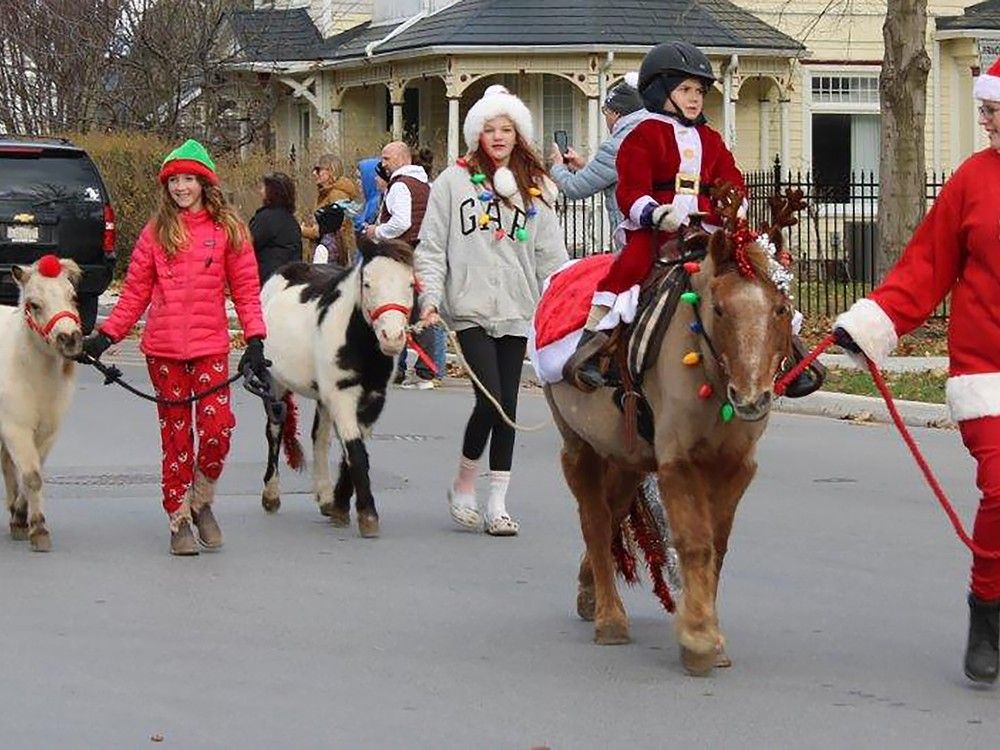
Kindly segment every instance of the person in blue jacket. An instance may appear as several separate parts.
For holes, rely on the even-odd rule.
[[[579,200],[603,192],[609,227],[614,234],[614,252],[620,251],[624,240],[624,234],[615,231],[624,218],[618,206],[615,192],[618,179],[616,160],[620,144],[639,122],[649,115],[637,89],[638,73],[626,73],[622,81],[610,88],[601,109],[610,134],[601,144],[594,158],[588,163],[570,147],[565,157],[555,145],[551,154],[552,163],[551,176],[561,191],[571,200]]]

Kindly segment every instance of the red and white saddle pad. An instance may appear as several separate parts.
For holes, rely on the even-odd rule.
[[[554,383],[562,380],[562,370],[566,361],[575,350],[589,314],[593,296],[599,281],[604,277],[615,258],[613,254],[603,254],[569,261],[547,279],[533,320],[532,334],[529,340],[529,355],[539,380],[543,383]],[[622,322],[632,323],[637,308],[639,287],[635,287],[618,296],[613,307],[597,327],[603,330],[613,328]]]

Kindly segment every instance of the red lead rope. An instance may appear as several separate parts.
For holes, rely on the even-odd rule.
[[[885,402],[892,420],[910,451],[923,475],[960,539],[975,557],[993,560],[1000,559],[1000,550],[984,550],[975,543],[965,529],[960,518],[939,483],[896,408],[893,397],[878,367],[866,357],[867,366],[875,384]],[[787,385],[796,378],[824,351],[834,343],[834,335],[830,334],[819,343],[808,355],[783,377],[775,386],[775,392],[779,395],[783,394]]]

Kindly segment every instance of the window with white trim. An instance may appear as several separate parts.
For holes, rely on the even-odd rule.
[[[809,101],[809,123],[811,134],[811,160],[813,177],[817,187],[817,197],[827,202],[842,203],[851,200],[851,181],[865,177],[865,182],[878,181],[880,149],[879,77],[876,71],[815,70],[810,74]]]
[[[307,153],[309,148],[309,144],[311,137],[311,107],[308,105],[299,106],[298,115],[298,129],[300,153]]]

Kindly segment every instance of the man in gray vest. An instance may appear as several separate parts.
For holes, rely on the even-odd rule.
[[[610,230],[615,230],[624,218],[616,202],[615,190],[617,182],[616,159],[620,144],[631,130],[650,113],[645,109],[637,87],[638,73],[625,74],[625,78],[609,90],[603,104],[602,109],[610,135],[600,146],[594,158],[588,163],[570,147],[564,157],[557,146],[552,151],[552,177],[562,192],[571,200],[583,199],[603,191]],[[615,251],[621,250],[620,234],[615,240]]]

